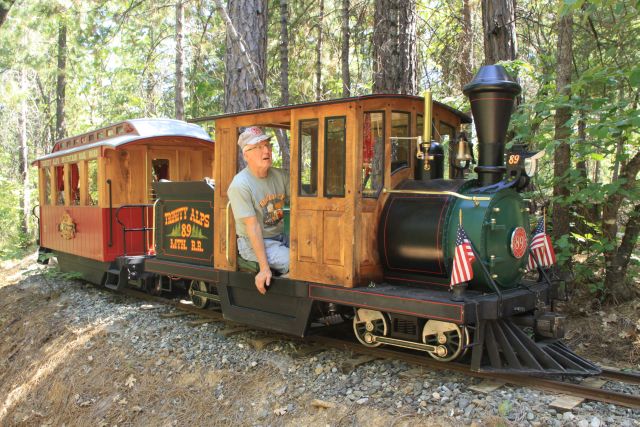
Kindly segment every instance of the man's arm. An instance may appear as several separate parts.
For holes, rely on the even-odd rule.
[[[268,286],[269,286],[272,275],[268,262],[261,229],[256,216],[247,217],[241,218],[245,226],[250,242],[260,266],[260,270],[255,278],[255,284],[258,290],[261,294],[265,294]]]

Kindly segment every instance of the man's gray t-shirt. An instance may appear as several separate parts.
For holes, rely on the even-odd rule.
[[[262,228],[263,238],[271,238],[284,233],[284,211],[285,203],[289,198],[289,176],[286,171],[273,167],[269,169],[267,177],[263,178],[255,177],[247,166],[236,175],[232,181],[228,190],[228,195],[231,203],[236,225],[236,235],[243,237],[248,237],[242,218],[256,216],[258,221]]]

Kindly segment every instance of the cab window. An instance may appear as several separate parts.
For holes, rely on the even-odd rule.
[[[439,132],[441,136],[441,138],[445,136],[446,135],[448,135],[448,140],[451,141],[455,139],[455,128],[452,126],[444,122],[440,122],[439,128]]]
[[[402,138],[406,138],[410,137],[410,114],[402,112],[392,112],[391,116],[392,118],[391,138],[392,143],[391,162],[391,173],[409,166],[409,159],[411,143],[411,139],[394,139],[394,137]]]
[[[299,124],[299,195],[304,196],[317,196],[318,142],[318,133],[319,127],[318,120],[301,120]]]
[[[382,111],[364,112],[363,129],[363,153],[362,176],[362,191],[363,197],[377,197],[383,185],[384,169],[384,137],[385,133],[384,112]]]
[[[325,180],[324,185],[326,197],[345,197],[346,149],[346,117],[329,117],[325,119]]]

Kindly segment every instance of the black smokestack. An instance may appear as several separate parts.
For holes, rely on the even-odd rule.
[[[479,145],[479,165],[475,168],[481,186],[491,185],[500,181],[505,171],[504,162],[504,154],[505,138],[514,104],[515,97],[521,92],[521,87],[506,71],[501,65],[489,65],[481,67],[472,81],[463,88],[463,93],[469,97]]]

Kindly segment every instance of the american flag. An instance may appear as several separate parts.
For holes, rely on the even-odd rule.
[[[544,218],[540,218],[534,231],[532,241],[531,240],[528,262],[528,270],[537,270],[538,264],[542,267],[550,267],[555,263],[556,258],[550,237],[545,233],[545,223]],[[535,260],[539,261],[537,264]]]
[[[461,225],[458,226],[456,241],[456,245],[454,258],[450,286],[452,287],[460,283],[470,281],[473,277],[472,263],[476,259],[468,237]]]

